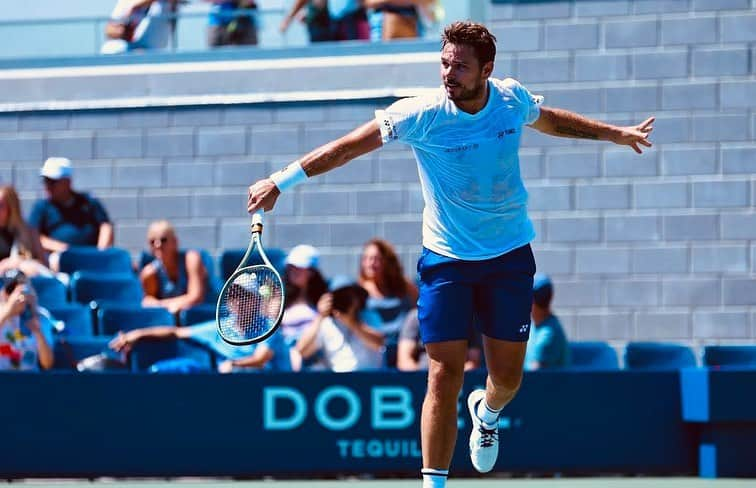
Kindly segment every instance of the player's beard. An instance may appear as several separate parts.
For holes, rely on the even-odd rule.
[[[454,102],[463,102],[482,97],[485,92],[485,88],[487,81],[481,77],[475,85],[469,88],[461,85],[456,85],[452,87],[449,87],[449,85],[445,85],[447,91],[447,95],[450,100]],[[452,88],[452,92],[448,89]]]

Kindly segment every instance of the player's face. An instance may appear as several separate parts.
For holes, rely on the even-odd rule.
[[[492,63],[487,63],[481,66],[472,47],[465,45],[457,45],[449,43],[443,49],[441,55],[441,76],[448,98],[455,102],[462,102],[482,97],[485,92],[485,84],[491,73]]]

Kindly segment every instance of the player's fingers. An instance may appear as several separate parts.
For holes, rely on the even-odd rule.
[[[646,139],[644,138],[637,141],[641,144],[647,147],[652,147],[652,143]]]
[[[655,118],[654,117],[650,117],[644,121],[640,124],[639,125],[640,128],[643,129],[651,125],[655,120]]]
[[[636,153],[641,154],[642,154],[642,151],[638,146],[636,142],[634,142],[630,144],[630,145]]]

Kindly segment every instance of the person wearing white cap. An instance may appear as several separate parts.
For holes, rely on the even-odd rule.
[[[286,306],[281,325],[281,331],[288,344],[292,344],[296,342],[307,327],[317,316],[316,305],[321,296],[327,291],[327,284],[319,269],[319,251],[311,245],[302,244],[291,249],[285,260],[285,269],[283,279],[286,292]]]
[[[68,158],[52,157],[46,160],[40,172],[48,198],[38,200],[34,205],[29,218],[29,225],[38,230],[43,248],[52,253],[59,253],[71,246],[96,246],[102,250],[113,245],[113,227],[105,209],[99,200],[85,193],[73,191],[71,182],[73,171],[71,162]]]

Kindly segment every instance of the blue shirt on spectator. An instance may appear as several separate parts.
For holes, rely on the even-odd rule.
[[[532,327],[530,339],[527,346],[526,361],[527,369],[533,369],[531,365],[537,362],[540,368],[555,368],[568,366],[570,361],[569,354],[569,348],[567,338],[561,323],[555,315],[551,315],[541,323]]]
[[[38,230],[40,234],[71,245],[97,245],[100,224],[110,222],[106,211],[99,200],[84,193],[75,193],[72,199],[67,205],[56,203],[48,199],[39,200],[34,204],[29,219],[29,225]]]

